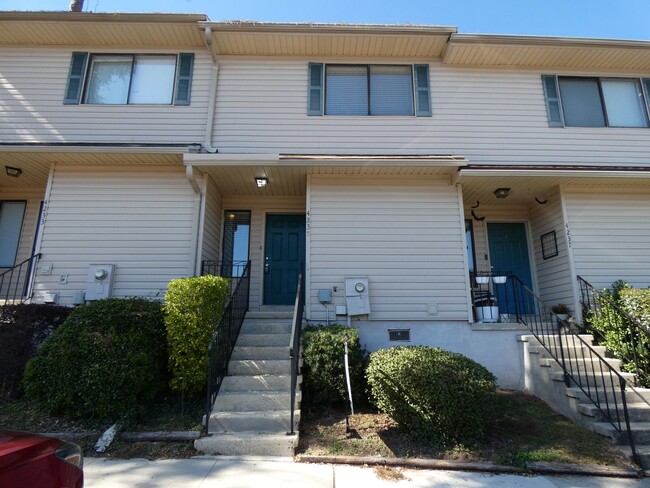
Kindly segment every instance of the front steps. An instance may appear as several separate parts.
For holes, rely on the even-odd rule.
[[[618,384],[618,377],[606,375],[604,380],[599,374],[602,365],[590,360],[584,348],[579,345],[577,340],[568,340],[566,336],[545,336],[544,339],[556,345],[561,339],[563,347],[572,349],[570,355],[572,360],[565,363],[576,371],[585,372],[582,379],[587,378],[584,388],[589,387],[593,398],[597,398],[593,386],[597,386],[600,409],[592,402],[582,390],[573,383],[568,388],[564,382],[564,374],[560,366],[533,335],[525,335],[518,338],[524,345],[525,385],[526,391],[542,399],[554,409],[582,425],[610,439],[616,444],[630,452],[625,423],[623,415],[622,400],[624,395],[627,404],[633,438],[643,469],[650,469],[650,389],[630,388],[634,383],[634,375],[630,373],[620,373],[629,384],[624,394]],[[601,346],[592,346],[594,350],[610,364],[614,370],[620,372],[620,360],[605,358],[605,348]],[[618,414],[623,426],[622,432],[618,431],[603,412],[609,412],[615,423]],[[589,344],[593,344],[593,337],[589,335],[579,336]]]
[[[195,448],[203,453],[227,455],[293,456],[298,443],[298,429],[300,417],[300,375],[298,379],[298,388],[294,418],[294,435],[286,435],[290,430],[290,402],[291,368],[289,349],[292,315],[292,311],[273,309],[269,311],[247,313],[228,367],[228,375],[224,379],[213,408],[209,423],[209,435],[195,441]]]

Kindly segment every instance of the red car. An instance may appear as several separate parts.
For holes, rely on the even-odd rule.
[[[83,456],[81,448],[76,444],[41,435],[21,432],[0,430],[0,487],[23,488],[83,488]]]

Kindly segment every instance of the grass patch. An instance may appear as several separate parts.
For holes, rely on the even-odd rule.
[[[299,450],[302,454],[323,455],[402,457],[474,461],[484,461],[525,468],[529,462],[537,461],[618,466],[632,466],[622,453],[613,447],[609,441],[554,412],[541,400],[518,392],[498,390],[492,419],[485,442],[470,446],[459,445],[444,449],[437,449],[404,433],[388,415],[369,411],[360,412],[350,417],[351,432],[346,434],[345,423],[345,411],[341,409],[317,410],[303,410]]]

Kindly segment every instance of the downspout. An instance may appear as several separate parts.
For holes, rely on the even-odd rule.
[[[192,234],[192,239],[190,247],[190,257],[188,267],[188,276],[195,276],[198,265],[199,253],[199,229],[201,224],[200,219],[201,214],[202,196],[201,186],[197,180],[194,173],[194,169],[192,165],[186,165],[186,178],[192,187],[194,194],[193,214],[191,236]]]
[[[218,64],[218,60],[213,50],[212,41],[212,32],[211,27],[205,27],[204,36],[204,42],[211,55],[213,64],[211,75],[210,90],[210,95],[203,148],[209,153],[214,153],[218,152],[218,149],[212,146],[212,134],[214,125],[214,121],[216,102],[216,94],[219,68]]]

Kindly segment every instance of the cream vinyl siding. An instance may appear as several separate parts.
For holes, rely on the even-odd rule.
[[[545,198],[548,204],[542,205],[535,203],[531,205],[531,222],[533,245],[537,276],[538,293],[544,302],[551,306],[561,303],[568,304],[572,309],[574,304],[573,285],[566,242],[566,234],[563,220],[561,198],[558,190]],[[544,260],[541,245],[541,236],[555,230],[557,243],[558,255]]]
[[[325,321],[324,307],[318,302],[318,290],[338,286],[329,315],[333,318],[334,304],[345,305],[345,277],[368,277],[372,320],[468,320],[464,258],[464,230],[461,226],[458,192],[446,179],[398,177],[331,177],[313,175],[309,181],[309,205],[308,246],[310,282],[311,320]],[[431,305],[437,307],[439,313],[428,313]]]
[[[647,164],[647,155],[650,150],[650,129],[596,128],[549,128],[540,72],[454,68],[435,63],[429,66],[433,117],[391,116],[307,116],[307,63],[311,61],[341,63],[383,63],[391,60],[346,58],[326,59],[271,59],[234,57],[221,59],[214,134],[220,153],[256,152],[263,153],[291,152],[306,153],[414,153],[457,154],[465,156],[473,163],[518,163],[527,162],[565,164]],[[403,59],[400,64],[411,64],[419,61]]]
[[[221,240],[223,224],[223,209],[221,204],[222,198],[213,180],[207,175],[205,175],[206,181],[204,223],[203,229],[202,260],[209,260],[218,261],[221,257]]]
[[[246,210],[251,211],[251,221],[249,251],[249,258],[251,263],[250,299],[249,310],[258,310],[263,301],[263,286],[264,246],[266,219],[266,214],[305,214],[305,196],[291,197],[271,196],[267,197],[253,196],[223,196],[223,210]]]
[[[91,166],[58,164],[55,170],[43,232],[40,269],[36,279],[36,300],[42,297],[42,292],[59,292],[59,303],[71,304],[74,291],[85,291],[89,264],[112,264],[116,266],[113,297],[133,296],[162,297],[169,280],[187,275],[192,249],[192,224],[194,196],[183,169],[165,166]],[[51,275],[42,274],[42,268],[48,264],[53,264]],[[67,284],[58,284],[61,274],[68,274]]]
[[[562,188],[564,198],[570,235],[571,247],[577,275],[581,276],[597,288],[609,287],[615,280],[622,279],[637,287],[645,288],[650,286],[650,231],[647,224],[650,220],[650,191],[646,189],[599,187],[593,188]]]
[[[196,52],[192,82],[191,106],[157,105],[63,105],[71,58],[72,49],[20,48],[0,47],[0,142],[18,143],[51,142],[63,143],[88,142],[184,144],[203,141],[205,130],[209,92],[211,60],[206,52]],[[162,51],[140,50],[104,50],[113,53],[178,53],[170,50]],[[76,46],[75,51],[85,51],[84,46]],[[102,51],[92,50],[96,54]]]
[[[32,254],[40,206],[41,202],[44,198],[45,188],[18,188],[0,187],[0,201],[4,200],[17,201],[26,201],[26,205],[22,228],[17,253],[15,265],[29,258]],[[0,268],[1,271],[7,268]]]

